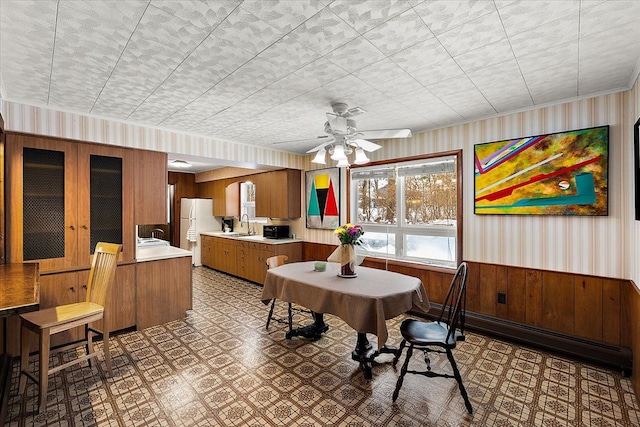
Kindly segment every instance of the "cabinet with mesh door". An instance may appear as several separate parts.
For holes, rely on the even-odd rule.
[[[7,197],[8,203],[7,252],[7,262],[39,261],[41,272],[81,268],[88,268],[95,245],[98,241],[104,241],[123,244],[122,260],[133,260],[134,254],[133,192],[125,189],[131,184],[133,176],[133,162],[130,150],[118,147],[80,143],[61,139],[9,133],[6,139]]]

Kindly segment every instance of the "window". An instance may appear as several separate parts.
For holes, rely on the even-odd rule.
[[[246,214],[249,221],[253,222],[262,223],[268,223],[267,218],[257,217],[255,215],[255,202],[256,188],[255,184],[249,181],[247,181],[240,184],[241,218]]]
[[[390,163],[351,169],[350,178],[351,205],[350,210],[350,222],[362,225],[365,231],[359,251],[362,255],[381,258],[404,260],[445,267],[456,268],[459,261],[459,223],[461,190],[458,182],[460,174],[460,153],[428,157],[424,159]]]

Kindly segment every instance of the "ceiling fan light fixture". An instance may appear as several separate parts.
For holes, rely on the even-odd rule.
[[[365,164],[370,162],[370,160],[366,155],[363,149],[361,148],[356,148],[355,151],[355,157],[354,164],[360,165]]]
[[[342,160],[346,161],[347,159],[345,152],[344,146],[340,144],[339,144],[334,147],[333,154],[331,155],[331,159],[338,161]]]
[[[322,147],[316,154],[313,160],[312,159],[312,163],[322,164],[326,164],[326,150],[323,148]]]

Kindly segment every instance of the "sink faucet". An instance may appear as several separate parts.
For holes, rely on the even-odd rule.
[[[151,230],[150,235],[152,238],[156,238],[158,234],[159,233],[161,237],[164,233],[164,231],[163,230],[159,228],[156,228]]]
[[[240,219],[240,227],[242,227],[245,221],[244,220],[245,216],[246,218],[247,230],[247,234],[250,235],[252,235],[254,231],[251,228],[251,223],[250,223],[248,215],[245,213],[244,215],[243,213]]]

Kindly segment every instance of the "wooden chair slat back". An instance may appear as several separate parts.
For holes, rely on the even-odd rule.
[[[86,301],[95,303],[100,305],[105,306],[109,288],[114,279],[117,265],[118,255],[122,248],[121,244],[98,242],[96,246],[88,279],[87,288],[87,294]]]
[[[288,259],[288,256],[284,255],[278,255],[267,258],[266,261],[265,259],[268,269],[274,268],[281,265],[285,264]]]

